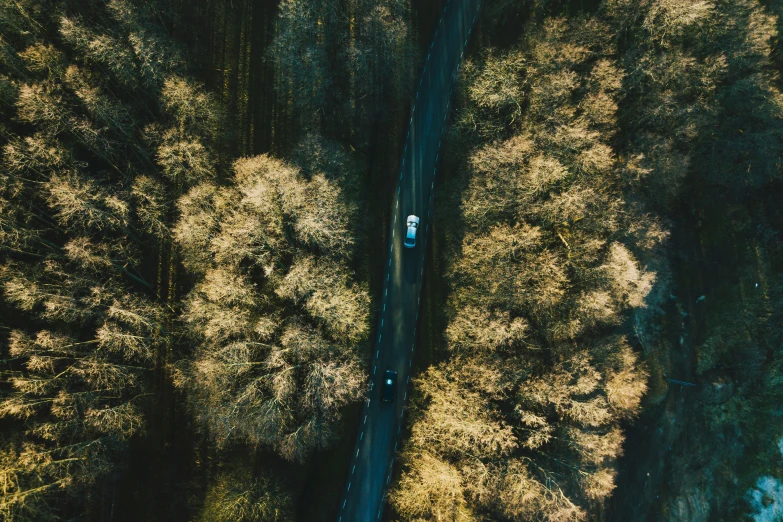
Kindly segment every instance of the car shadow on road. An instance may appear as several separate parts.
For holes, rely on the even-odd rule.
[[[404,280],[406,284],[416,284],[420,275],[419,263],[420,255],[418,249],[422,247],[420,244],[415,247],[410,249],[406,248],[403,249],[403,270]]]

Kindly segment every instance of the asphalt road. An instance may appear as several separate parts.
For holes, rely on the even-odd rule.
[[[397,192],[393,201],[391,229],[386,278],[378,331],[373,359],[370,386],[360,421],[359,431],[350,464],[349,476],[338,511],[338,522],[367,522],[380,519],[400,439],[404,417],[414,351],[433,195],[443,131],[448,117],[453,83],[479,10],[481,0],[448,0],[435,31],[418,84],[408,130],[404,144]],[[406,216],[414,214],[421,218],[416,247],[408,250],[402,244],[406,230]],[[390,403],[380,401],[384,374],[387,369],[397,371],[398,377],[395,399]]]

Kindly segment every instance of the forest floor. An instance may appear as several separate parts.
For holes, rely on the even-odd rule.
[[[663,519],[666,501],[670,501],[667,492],[672,484],[681,479],[673,475],[674,457],[686,453],[690,429],[698,429],[690,423],[697,406],[699,388],[670,384],[667,393],[658,405],[649,400],[640,416],[628,431],[624,454],[619,463],[618,486],[608,507],[606,521],[655,521]],[[663,356],[664,377],[695,383],[696,347],[703,339],[707,301],[698,299],[702,296],[715,294],[716,288],[710,288],[704,276],[704,261],[699,245],[698,231],[689,220],[683,219],[674,226],[671,246],[672,286],[674,294],[664,307],[665,317],[664,321],[669,353]]]

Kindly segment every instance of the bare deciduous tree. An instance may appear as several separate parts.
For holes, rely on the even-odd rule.
[[[626,200],[631,171],[646,177],[646,157],[627,160],[616,153],[612,139],[617,133],[618,102],[624,85],[624,72],[603,41],[609,29],[598,17],[580,22],[551,18],[528,27],[521,43],[502,53],[491,50],[465,63],[460,94],[464,106],[457,112],[453,139],[457,153],[459,216],[449,223],[451,242],[446,272],[450,286],[445,335],[448,358],[415,381],[410,438],[403,451],[405,469],[390,498],[404,521],[449,519],[578,521],[587,520],[615,488],[615,466],[624,438],[619,422],[637,415],[646,387],[647,374],[626,339],[609,335],[609,330],[627,318],[625,311],[646,306],[646,298],[657,281],[655,273],[643,267],[632,251],[653,252],[665,236],[658,225],[638,225],[651,217]],[[455,232],[454,222],[464,226]]]
[[[333,438],[340,408],[362,397],[365,385],[358,349],[367,340],[370,301],[366,290],[354,283],[345,263],[353,237],[350,204],[344,197],[338,183],[321,174],[311,174],[307,180],[296,167],[266,155],[236,161],[234,185],[219,188],[204,182],[192,189],[179,200],[182,217],[173,232],[183,252],[185,264],[202,276],[188,298],[184,315],[197,346],[195,361],[186,371],[184,385],[190,390],[192,409],[219,443],[237,440],[269,446],[288,459],[301,460],[313,449],[325,447]],[[327,156],[322,159],[331,171],[333,158]]]

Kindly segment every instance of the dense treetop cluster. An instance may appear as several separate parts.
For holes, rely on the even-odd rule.
[[[195,428],[221,448],[234,443],[269,449],[297,460],[333,441],[341,407],[361,399],[366,381],[362,362],[369,325],[369,298],[365,282],[354,280],[351,267],[357,247],[357,194],[362,165],[336,143],[320,137],[318,123],[302,119],[301,138],[290,163],[267,155],[233,160],[224,104],[189,75],[185,54],[160,22],[170,16],[164,4],[143,6],[121,0],[54,2],[32,0],[0,4],[0,82],[2,165],[0,172],[0,290],[2,301],[2,416],[0,517],[9,520],[57,520],[89,513],[112,499],[110,487],[127,466],[129,443],[145,437],[151,419],[167,418],[160,410],[172,384],[191,409]],[[217,476],[206,509],[234,521],[233,512],[254,520],[289,511],[289,496],[274,478],[258,476],[249,485],[236,484],[236,472]],[[289,2],[282,8],[277,45],[311,52],[282,37],[297,30],[289,15],[305,4]],[[374,17],[404,16],[404,12],[379,6]],[[276,64],[280,75],[288,75],[282,51]],[[304,108],[309,102],[305,92],[292,93]],[[386,58],[401,58],[393,41]],[[377,84],[370,83],[361,93],[376,95]],[[408,34],[402,26],[395,29],[398,40]],[[236,495],[252,499],[238,508]]]
[[[167,504],[138,507],[140,520],[281,521],[300,517],[304,478],[315,455],[351,434],[342,419],[367,395],[372,315],[372,242],[384,213],[367,211],[393,157],[416,67],[412,3],[401,0],[282,0],[276,3],[206,0],[0,0],[0,519],[12,521],[107,520],[154,488]],[[401,520],[552,521],[660,519],[685,522],[767,516],[780,466],[783,299],[783,212],[780,205],[783,140],[780,42],[783,6],[779,0],[491,0],[485,6],[460,76],[443,158],[447,181],[440,189],[434,230],[446,296],[427,366],[413,382],[407,438],[401,448],[402,473],[390,487],[390,505]],[[691,396],[672,394],[670,377],[695,381]],[[628,433],[641,415],[650,434]],[[628,460],[653,473],[639,480]],[[654,442],[640,452],[628,440]]]
[[[448,274],[451,291],[445,336],[449,359],[429,369],[418,381],[411,438],[404,455],[407,467],[392,501],[405,518],[427,517],[462,520],[532,519],[582,520],[614,490],[615,460],[622,450],[621,421],[637,414],[647,377],[625,336],[613,332],[629,307],[643,307],[657,275],[642,268],[627,245],[637,249],[637,237],[627,231],[645,217],[624,199],[623,164],[609,144],[617,130],[617,99],[624,74],[601,44],[609,30],[604,24],[548,20],[540,28],[529,27],[520,45],[503,52],[489,51],[465,64],[460,95],[463,108],[458,112],[452,139],[458,149],[471,151],[459,160],[461,191],[455,193],[462,230],[455,231]],[[666,235],[653,223],[637,234],[653,250]]]
[[[444,360],[417,379],[411,435],[403,455],[406,466],[391,501],[405,520],[580,520],[596,518],[611,500],[628,419],[640,413],[642,395],[651,387],[650,408],[664,398],[667,372],[684,372],[675,355],[697,342],[694,380],[704,389],[694,407],[696,427],[664,478],[674,492],[654,507],[665,520],[706,520],[709,514],[747,509],[742,497],[758,475],[726,467],[721,458],[739,462],[744,447],[739,433],[751,433],[763,452],[774,455],[775,428],[759,429],[752,419],[780,402],[774,385],[780,373],[779,332],[780,316],[780,216],[764,195],[779,189],[781,140],[779,75],[771,59],[777,20],[758,2],[652,1],[613,0],[601,3],[596,12],[561,18],[557,2],[493,2],[484,19],[494,29],[520,13],[529,19],[517,44],[487,46],[463,67],[457,114],[449,142],[454,175],[440,212],[446,238],[449,291]],[[702,254],[688,255],[691,245],[671,244],[671,224],[701,243]],[[650,508],[661,489],[635,492],[630,484],[620,494],[645,501],[627,503]],[[674,286],[669,256],[674,251],[679,280],[697,279],[686,286]],[[705,329],[690,340],[688,309]],[[617,515],[629,519],[647,516],[647,510]],[[707,291],[715,303],[705,311],[703,294]],[[706,465],[717,471],[708,477],[696,470]]]
[[[361,354],[368,337],[369,295],[354,282],[345,260],[351,255],[355,234],[355,214],[340,191],[339,178],[345,172],[315,173],[307,179],[300,170],[268,156],[238,160],[234,166],[235,184],[223,188],[207,182],[193,188],[179,200],[181,219],[173,231],[182,251],[184,265],[199,276],[192,292],[185,298],[184,320],[202,342],[185,374],[193,393],[193,409],[220,441],[238,438],[274,447],[287,458],[302,459],[313,449],[325,447],[334,436],[334,425],[341,407],[362,397],[365,383]]]

